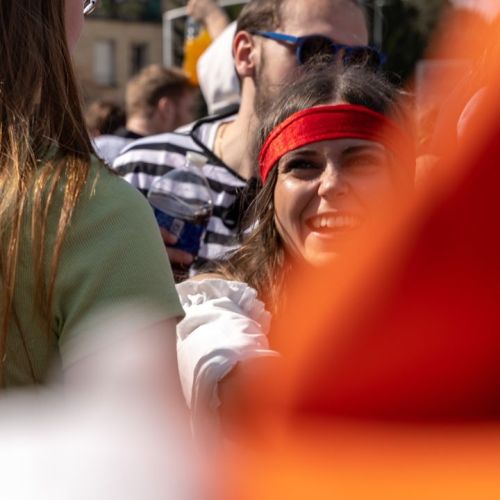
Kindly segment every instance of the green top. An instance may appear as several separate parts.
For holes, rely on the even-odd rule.
[[[29,227],[25,228],[20,250],[16,291],[14,302],[18,325],[12,320],[9,328],[4,369],[4,386],[17,386],[44,382],[55,361],[60,366],[64,361],[65,348],[89,318],[99,313],[103,307],[110,308],[125,303],[132,303],[159,310],[164,319],[183,316],[183,311],[176,293],[168,258],[159,231],[148,203],[138,191],[123,180],[97,163],[91,166],[89,178],[76,208],[63,245],[54,291],[52,331],[47,335],[45,323],[34,301],[34,270]],[[51,254],[55,223],[53,219],[49,221],[47,245]],[[154,320],[162,319],[155,315]]]

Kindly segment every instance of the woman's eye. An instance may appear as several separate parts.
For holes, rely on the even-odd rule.
[[[345,159],[344,166],[352,168],[375,169],[384,166],[386,162],[385,158],[380,155],[366,154],[349,157]]]
[[[287,172],[305,170],[315,169],[320,167],[316,162],[306,159],[295,159],[289,161],[285,163],[284,167],[284,171]]]

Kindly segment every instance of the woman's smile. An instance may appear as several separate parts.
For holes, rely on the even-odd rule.
[[[340,231],[349,231],[358,228],[361,224],[361,218],[355,215],[343,212],[331,212],[327,213],[319,214],[307,220],[306,225],[313,231],[322,234],[334,233]]]
[[[350,138],[342,138],[316,142],[290,152],[280,160],[274,197],[277,226],[287,251],[314,265],[323,262],[334,255],[344,253],[348,244],[366,228],[373,224],[380,210],[386,213],[385,205],[392,206],[395,189],[384,146],[374,141]]]

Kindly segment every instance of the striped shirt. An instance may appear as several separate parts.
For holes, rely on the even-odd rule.
[[[192,271],[196,271],[208,261],[219,259],[227,252],[237,247],[240,239],[240,224],[243,213],[255,190],[255,183],[246,180],[225,164],[212,152],[218,127],[222,122],[234,120],[234,114],[224,117],[206,118],[187,128],[182,129],[183,133],[168,133],[147,137],[133,142],[117,157],[112,167],[127,181],[146,195],[153,181],[173,169],[184,167],[187,152],[191,151],[203,154],[207,158],[207,162],[203,167],[203,172],[208,182],[213,202],[213,212]]]

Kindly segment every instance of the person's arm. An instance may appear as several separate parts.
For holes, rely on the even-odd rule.
[[[67,235],[61,256],[56,287],[55,313],[60,353],[65,371],[69,371],[88,358],[112,348],[113,343],[134,342],[137,336],[152,340],[154,336],[147,332],[162,332],[163,357],[173,380],[177,379],[176,366],[174,324],[184,315],[176,292],[170,267],[153,214],[145,199],[135,190],[121,179],[101,167],[97,171],[97,180],[90,178],[88,188],[83,192],[74,214],[70,230]],[[92,335],[97,328],[89,327],[92,321],[101,324],[112,315],[116,315],[116,324],[124,326],[113,330],[111,321],[108,335]],[[134,321],[127,322],[119,319],[128,314]]]
[[[233,441],[237,440],[239,431],[253,429],[261,423],[261,418],[269,414],[275,415],[279,408],[280,401],[276,400],[276,393],[266,390],[271,380],[274,387],[279,387],[279,381],[285,377],[285,368],[283,358],[275,356],[251,358],[240,361],[229,374],[218,383],[218,392],[220,401],[219,412],[220,424],[224,437]]]
[[[138,150],[134,149],[135,143],[133,143],[123,150],[113,163],[113,169],[127,182],[138,190],[146,197],[154,179],[164,174],[172,167],[166,163],[164,156],[169,152],[158,151],[150,148],[149,143],[142,145],[142,140],[140,140],[141,147]],[[159,230],[164,243],[168,257],[172,265],[188,266],[192,264],[194,260],[194,256],[182,250],[171,247],[177,243],[177,237],[163,228]],[[155,156],[152,160],[149,157]]]
[[[213,0],[190,0],[186,6],[187,14],[203,24],[207,30],[212,40],[216,39],[224,30],[229,25],[230,20],[225,11]]]
[[[176,248],[174,248],[171,246],[177,244],[178,238],[167,230],[163,228],[160,228],[160,232],[170,261],[172,265],[189,266],[193,263],[194,259],[193,255],[183,250]]]
[[[157,309],[149,309],[144,305],[130,302],[116,307],[104,308],[101,312],[92,314],[72,334],[72,342],[65,342],[63,354],[65,385],[74,390],[83,391],[114,391],[118,387],[123,387],[123,393],[140,400],[143,395],[141,391],[156,393],[156,400],[165,399],[185,414],[186,408],[178,377],[175,341],[177,318],[155,320],[162,317]]]
[[[185,317],[177,326],[177,348],[180,376],[186,401],[191,410],[195,433],[203,439],[203,432],[216,431],[220,401],[219,386],[237,366],[244,364],[243,373],[247,373],[247,361],[259,358],[277,357],[278,354],[270,349],[267,337],[270,321],[270,315],[265,309],[263,303],[257,299],[255,291],[244,283],[219,279],[213,275],[207,275],[180,283],[177,287],[185,313]],[[230,412],[233,400],[237,406],[238,378],[231,377],[224,389],[224,403]]]

